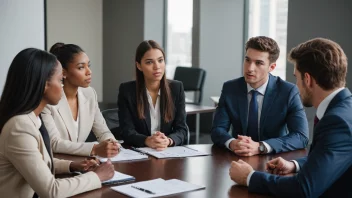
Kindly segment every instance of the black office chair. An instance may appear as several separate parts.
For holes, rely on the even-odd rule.
[[[196,93],[193,101],[191,102],[187,102],[185,103],[200,105],[202,101],[203,89],[203,87],[206,75],[206,71],[204,69],[198,68],[188,67],[184,67],[178,66],[180,67],[176,67],[174,78],[174,80],[177,80],[182,82],[184,87],[184,92],[192,91]],[[196,97],[197,93],[199,95]]]
[[[118,109],[116,108],[112,109],[109,109],[101,111],[102,114],[106,122],[108,127],[117,140],[121,140],[121,132],[119,126]],[[86,141],[86,142],[90,142],[97,141],[97,139],[94,133],[91,131]]]
[[[108,127],[113,134],[117,140],[121,140],[122,139],[121,135],[121,131],[119,125],[118,108],[112,108],[114,109],[109,109],[101,111],[102,114],[106,122]]]

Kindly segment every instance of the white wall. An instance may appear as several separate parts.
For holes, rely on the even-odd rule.
[[[72,43],[80,46],[87,54],[90,59],[92,67],[92,81],[91,86],[96,90],[98,97],[98,101],[103,101],[103,88],[102,81],[103,61],[102,57],[103,53],[103,10],[102,6],[103,4],[102,0],[47,0],[47,49],[57,42],[63,42],[66,44]]]
[[[32,1],[24,0],[0,0],[0,95],[1,95],[6,78],[8,69],[13,59],[17,53],[24,49],[29,47],[33,47],[41,49],[44,49],[44,0],[30,0]]]

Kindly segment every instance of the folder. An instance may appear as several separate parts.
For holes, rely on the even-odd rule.
[[[135,177],[115,171],[113,178],[112,178],[109,180],[103,181],[102,184],[105,185],[112,185],[121,184],[129,182],[135,181]]]

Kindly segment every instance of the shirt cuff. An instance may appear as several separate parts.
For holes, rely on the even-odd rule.
[[[298,162],[295,160],[291,160],[291,163],[292,161],[295,165],[296,169],[295,173],[296,171],[296,173],[300,171],[300,168]]]
[[[271,153],[273,150],[271,146],[265,142],[263,141],[264,146],[266,147],[267,153]]]
[[[246,183],[248,188],[250,180],[250,179],[253,174],[253,173],[256,171],[252,170],[247,177],[247,182]]]
[[[230,144],[232,140],[237,140],[234,138],[232,138],[230,139],[225,142],[225,146],[230,150],[232,150],[230,148]]]

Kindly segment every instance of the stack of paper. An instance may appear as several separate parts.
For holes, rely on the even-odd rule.
[[[199,156],[210,155],[210,153],[208,153],[202,152],[197,150],[182,146],[177,146],[175,147],[169,147],[162,151],[158,151],[154,149],[147,147],[139,148],[135,148],[138,150],[142,152],[153,156],[157,158],[169,158],[186,157]]]
[[[130,184],[120,186],[112,187],[110,188],[113,190],[121,193],[128,196],[141,198],[154,197],[164,196],[173,194],[202,189],[206,188],[203,186],[196,185],[176,179],[166,180],[160,178],[158,179],[157,179],[146,181]]]
[[[121,147],[120,149],[120,153],[114,157],[109,159],[113,162],[123,161],[127,161],[134,160],[148,159],[148,156],[143,154],[139,152],[134,151],[129,149],[126,149]],[[96,157],[102,162],[106,162],[108,159],[109,158]]]
[[[133,181],[136,179],[132,176],[125,174],[115,171],[114,177],[109,180],[103,181],[102,184],[106,185],[119,184],[128,182]]]

